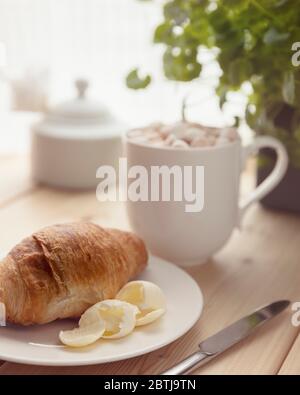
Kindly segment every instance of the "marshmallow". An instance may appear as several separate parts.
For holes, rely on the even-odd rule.
[[[217,140],[215,136],[211,135],[210,135],[208,136],[207,137],[208,145],[213,146],[216,144],[216,140]]]
[[[189,148],[221,146],[229,143],[239,138],[239,136],[236,129],[232,127],[222,128],[205,127],[196,123],[190,123],[181,121],[183,122],[178,122],[172,125],[165,125],[161,123],[155,123],[143,128],[130,131],[128,135],[133,141],[157,147],[169,147],[189,149]]]
[[[159,131],[160,135],[164,138],[165,138],[170,134],[172,133],[172,126],[168,125],[166,125],[162,127]]]
[[[184,140],[188,141],[186,142],[191,142],[195,139],[200,138],[205,138],[206,134],[206,132],[202,129],[195,127],[191,127],[187,128],[184,134]]]
[[[207,133],[208,135],[216,137],[219,137],[220,133],[220,132],[222,129],[210,127],[208,127],[207,129],[206,127]]]
[[[169,146],[173,144],[176,140],[176,136],[173,134],[169,134],[167,138],[164,140],[165,144],[165,145]]]
[[[186,131],[186,127],[187,127],[186,123],[182,122],[178,122],[172,126],[172,132],[170,132],[176,136],[176,138],[180,139],[184,138],[185,133]]]
[[[209,144],[206,138],[202,138],[200,137],[195,139],[191,142],[190,146],[193,147],[207,147]]]
[[[172,147],[177,148],[185,148],[183,149],[189,148],[189,146],[185,141],[178,139],[176,140],[172,143]]]

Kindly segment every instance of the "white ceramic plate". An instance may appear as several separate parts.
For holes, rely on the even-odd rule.
[[[195,281],[187,274],[173,264],[151,256],[148,269],[140,276],[141,279],[154,282],[164,291],[167,301],[167,311],[161,319],[149,325],[137,328],[127,337],[115,340],[100,340],[92,345],[81,349],[73,349],[62,346],[57,338],[60,330],[76,327],[76,321],[64,320],[45,325],[28,327],[14,326],[0,327],[0,359],[14,362],[39,365],[65,366],[86,365],[103,363],[121,360],[141,355],[158,349],[172,342],[186,333],[196,322],[199,318],[203,307],[203,299],[201,291]]]

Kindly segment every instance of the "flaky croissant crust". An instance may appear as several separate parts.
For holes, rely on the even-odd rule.
[[[133,277],[137,275],[146,267],[148,257],[144,242],[134,234],[114,229],[105,229],[93,223],[71,223],[46,227],[27,238],[13,248],[7,256],[0,263],[0,301],[5,303],[8,321],[24,325],[47,323],[59,318],[76,317],[80,316],[88,307],[101,300],[113,298],[121,287]]]

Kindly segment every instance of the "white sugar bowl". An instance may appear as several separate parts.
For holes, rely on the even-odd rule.
[[[76,80],[77,98],[61,104],[47,113],[43,119],[32,126],[31,151],[31,160],[32,176],[35,181],[56,187],[78,189],[88,189],[95,188],[99,181],[96,177],[96,172],[99,166],[109,165],[117,168],[118,160],[122,153],[122,135],[126,130],[126,126],[117,120],[100,104],[89,99],[86,94],[89,83],[85,80]]]

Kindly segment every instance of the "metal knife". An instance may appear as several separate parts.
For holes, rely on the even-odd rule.
[[[260,326],[280,313],[288,307],[291,301],[286,300],[280,300],[282,301],[277,301],[263,307],[255,311],[251,314],[232,324],[199,344],[199,350],[187,358],[163,373],[160,374],[164,375],[176,375],[185,374],[202,365],[214,358],[224,351],[250,335]]]

